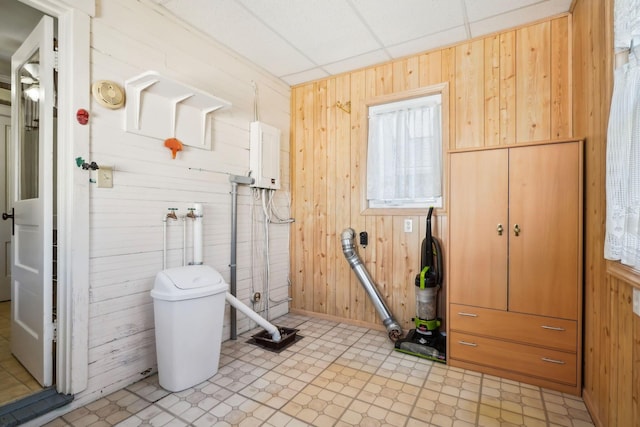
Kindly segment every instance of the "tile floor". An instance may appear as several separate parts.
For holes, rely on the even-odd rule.
[[[27,396],[37,391],[43,389],[11,354],[10,347],[10,315],[11,301],[0,302],[0,406]]]
[[[382,332],[319,319],[289,314],[275,321],[277,325],[297,328],[304,338],[277,355],[246,342],[257,330],[239,336],[237,341],[223,342],[219,372],[207,381],[179,393],[168,393],[158,386],[157,374],[152,376],[50,422],[46,427],[79,426],[261,426],[456,426],[593,426],[582,399],[577,397],[483,374],[454,368],[393,351],[392,344]]]

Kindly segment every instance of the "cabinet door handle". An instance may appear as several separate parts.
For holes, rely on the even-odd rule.
[[[463,341],[459,341],[459,344],[472,347],[477,347],[477,345],[478,344],[469,342]]]
[[[519,236],[519,235],[521,231],[521,230],[518,224],[515,224],[514,227],[514,232],[515,236]]]
[[[560,360],[552,359],[545,357],[543,357],[540,359],[546,362],[563,365],[567,363],[565,362]]]
[[[552,326],[542,325],[541,328],[549,330],[558,331],[564,331],[567,329],[560,327],[556,327]]]
[[[471,317],[478,317],[478,315],[474,313],[460,312],[458,312],[458,315],[462,316]]]
[[[498,224],[496,230],[499,236],[502,236],[504,229],[502,224]]]

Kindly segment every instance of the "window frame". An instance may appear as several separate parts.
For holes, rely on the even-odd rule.
[[[364,101],[362,114],[364,131],[360,149],[361,167],[360,204],[361,215],[389,215],[394,216],[427,215],[429,207],[420,208],[412,207],[370,207],[367,197],[367,163],[369,136],[369,108],[381,105],[439,94],[441,98],[442,140],[442,207],[434,209],[436,214],[446,213],[448,202],[448,180],[449,122],[449,101],[448,82],[437,84],[401,92],[369,98]]]

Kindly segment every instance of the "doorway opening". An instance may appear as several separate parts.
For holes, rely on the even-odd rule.
[[[0,166],[2,170],[0,182],[0,199],[2,212],[11,214],[13,205],[8,179],[12,161],[11,148],[12,139],[11,118],[11,57],[45,14],[16,0],[0,0],[3,12],[0,18]],[[12,335],[11,319],[15,313],[11,303],[16,301],[12,291],[11,279],[12,251],[11,245],[13,224],[12,217],[10,221],[0,221],[0,379],[3,385],[0,389],[0,409],[33,397],[44,390],[43,386],[39,383],[15,356],[11,349],[17,338]],[[50,248],[53,260],[50,277],[53,291],[45,296],[53,307],[52,323],[55,319],[56,258],[55,233],[50,238],[54,243]],[[39,127],[40,119],[34,108],[24,120],[24,133],[37,132]],[[55,342],[52,351],[45,356],[50,358],[52,366],[55,366]],[[29,172],[35,176],[43,172],[36,170]],[[51,182],[56,175],[52,172],[48,178]],[[55,370],[53,370],[53,382],[55,385]],[[56,205],[54,192],[53,209]],[[55,225],[55,215],[51,221]],[[55,107],[54,109],[54,130],[55,124]],[[38,64],[38,60],[34,60],[33,63]]]

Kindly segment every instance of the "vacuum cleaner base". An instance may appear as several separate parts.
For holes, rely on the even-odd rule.
[[[416,329],[413,329],[408,332],[407,336],[403,339],[396,341],[395,346],[395,350],[401,352],[442,363],[446,363],[446,336],[438,331],[433,331],[430,336],[416,331]]]

